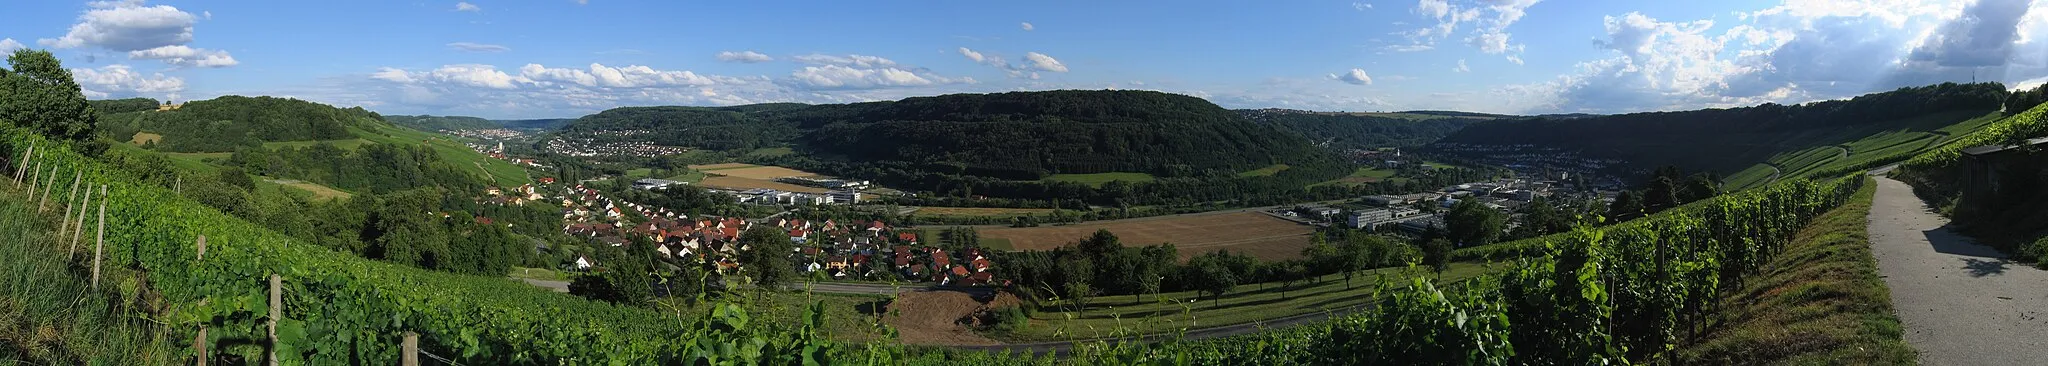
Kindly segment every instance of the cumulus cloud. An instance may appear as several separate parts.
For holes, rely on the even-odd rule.
[[[501,45],[469,42],[456,42],[449,43],[445,46],[458,51],[478,53],[490,53],[511,51],[509,47]]]
[[[808,64],[844,66],[863,68],[880,68],[897,66],[896,62],[883,57],[860,55],[856,54],[845,56],[812,54],[791,57],[795,61]]]
[[[1965,7],[1960,15],[1940,26],[1909,53],[1909,61],[1931,63],[1935,66],[1946,67],[2002,66],[2012,54],[2015,43],[2019,40],[2018,25],[2029,9],[2030,0],[1980,0]]]
[[[741,51],[737,52],[731,51],[725,51],[717,54],[716,57],[719,61],[727,62],[746,63],[760,63],[773,61],[774,59],[768,55],[753,51]]]
[[[90,98],[128,97],[142,95],[172,95],[184,89],[184,82],[182,78],[166,76],[160,73],[145,75],[135,71],[130,66],[117,64],[94,68],[75,68],[70,70],[85,95]]]
[[[1351,4],[1356,10],[1360,11],[1364,11],[1368,10],[1373,9],[1373,5],[1369,3],[1363,2],[1355,2]]]
[[[1042,71],[1057,72],[1067,72],[1068,68],[1064,64],[1050,56],[1034,52],[1027,52],[1026,59],[1031,68]]]
[[[930,85],[934,82],[909,71],[893,68],[871,69],[860,69],[836,65],[825,65],[823,66],[809,66],[791,73],[790,77],[797,83],[808,87],[824,89],[917,86]]]
[[[130,51],[129,55],[131,59],[147,59],[160,60],[168,64],[183,67],[193,67],[214,68],[234,66],[239,63],[230,55],[224,51],[195,48],[182,45],[173,45],[144,50]]]
[[[1459,59],[1456,64],[1452,71],[1461,73],[1465,72],[1469,72],[1470,70],[1465,59]]]
[[[116,51],[136,51],[190,43],[193,39],[193,26],[196,21],[195,16],[168,5],[142,6],[141,1],[121,2],[94,2],[65,35],[57,38],[38,40],[40,44],[56,48],[99,47]]]
[[[455,11],[478,12],[482,10],[479,6],[473,4],[465,1],[466,2],[458,2],[455,6]]]
[[[1036,28],[1035,27],[1032,23],[1026,22],[1022,22],[1021,25],[1022,30],[1027,31],[1032,31]]]
[[[961,46],[958,50],[963,56],[977,63],[984,62],[985,58],[981,53],[972,50]]]
[[[1466,0],[1455,3],[1451,0],[1419,0],[1412,12],[1430,19],[1434,24],[1398,33],[1410,41],[1408,45],[1390,46],[1389,50],[1402,51],[1417,51],[1431,49],[1438,42],[1459,33],[1460,27],[1471,26],[1463,39],[1465,43],[1485,53],[1504,55],[1519,64],[1519,54],[1525,49],[1524,45],[1511,43],[1512,35],[1506,30],[1526,15],[1526,10],[1543,0]]]
[[[11,38],[5,38],[0,40],[0,54],[11,54],[13,51],[27,47]]]
[[[1369,85],[1373,82],[1371,77],[1362,69],[1354,68],[1348,72],[1340,74],[1330,74],[1328,77],[1332,79],[1355,85]]]

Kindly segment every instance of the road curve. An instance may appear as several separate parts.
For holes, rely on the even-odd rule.
[[[1868,223],[1870,243],[1894,306],[1904,326],[1906,341],[1919,351],[1919,362],[1928,365],[2037,365],[2048,359],[2048,289],[2048,273],[2007,260],[2003,254],[1953,231],[1949,221],[1937,215],[1901,181],[1876,176],[1878,186]]]

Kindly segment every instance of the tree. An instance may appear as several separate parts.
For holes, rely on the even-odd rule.
[[[740,242],[743,246],[739,256],[739,261],[745,268],[745,272],[754,279],[755,284],[765,289],[775,290],[786,284],[795,277],[795,271],[790,258],[794,250],[794,244],[787,234],[765,225],[758,225],[741,234]]]
[[[50,52],[41,50],[19,49],[7,58],[12,70],[0,70],[0,120],[9,120],[35,129],[42,134],[55,139],[89,141],[98,122],[97,118],[72,75]]]
[[[1315,272],[1319,274],[1338,272],[1344,271],[1348,264],[1341,249],[1328,243],[1326,238],[1320,231],[1312,236],[1311,245],[1303,249],[1301,255],[1314,265]]]
[[[1188,276],[1200,290],[1211,294],[1214,301],[1214,307],[1220,307],[1220,297],[1232,290],[1238,285],[1238,278],[1223,264],[1212,261],[1204,261],[1199,264],[1191,266],[1191,272]]]
[[[1687,180],[1683,190],[1682,198],[1683,202],[1692,202],[1707,199],[1718,195],[1720,187],[1718,183],[1720,179],[1711,173],[1700,173],[1692,176]]]
[[[1642,200],[1635,191],[1622,191],[1608,207],[1607,216],[1617,223],[1638,217],[1643,215],[1645,209]]]
[[[1452,249],[1452,245],[1449,241],[1442,239],[1437,239],[1426,242],[1423,248],[1425,264],[1429,265],[1441,279],[1441,273],[1449,268],[1449,260]]]
[[[1380,259],[1386,257],[1391,250],[1390,245],[1384,238],[1374,235],[1355,235],[1350,237],[1338,251],[1340,260],[1339,270],[1343,272],[1347,289],[1351,288],[1352,280],[1357,273],[1377,266]]]
[[[1501,235],[1505,221],[1505,215],[1472,199],[1465,199],[1455,204],[1445,218],[1449,238],[1459,246],[1473,246],[1490,244]]]

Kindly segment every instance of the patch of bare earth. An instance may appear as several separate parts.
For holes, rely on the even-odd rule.
[[[982,336],[974,332],[975,315],[985,312],[993,305],[1015,304],[1019,301],[1013,296],[1002,294],[990,302],[983,302],[966,293],[950,291],[917,291],[902,293],[888,305],[889,312],[883,321],[898,331],[900,342],[910,345],[999,345],[1003,343]]]

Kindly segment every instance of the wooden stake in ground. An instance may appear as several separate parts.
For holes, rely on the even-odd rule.
[[[48,199],[58,177],[57,171],[61,168],[55,164],[52,165],[48,180],[43,188],[43,193],[38,203],[39,211],[43,210],[48,204]]]
[[[77,204],[77,194],[80,183],[82,183],[82,171],[75,172],[74,184],[70,186],[70,191],[65,200],[66,208],[65,215],[60,218],[60,226],[57,231],[60,235],[71,225],[70,219],[73,207]]]
[[[276,351],[278,339],[277,333],[278,325],[278,320],[281,316],[281,277],[276,274],[272,274],[269,278],[270,301],[268,327],[268,339],[270,343],[269,358],[268,365],[273,366],[278,365],[278,361]]]
[[[31,171],[29,182],[28,192],[29,198],[33,199],[33,193],[38,189],[36,185],[41,178],[40,173],[42,166],[42,162],[39,158],[35,166]]]
[[[70,240],[70,244],[66,251],[67,259],[75,258],[76,248],[78,241],[82,240],[82,227],[90,207],[90,201],[92,197],[92,188],[86,188],[84,202],[79,207],[78,215],[76,220],[77,224],[73,226]],[[105,200],[104,195],[100,199]]]
[[[103,254],[104,244],[104,234],[106,203],[105,197],[107,193],[106,185],[101,185],[101,194],[103,198],[99,210],[96,232],[97,237],[96,242],[91,277],[92,288],[96,290],[100,277],[100,272],[101,258]]]
[[[402,345],[401,366],[420,366],[418,344],[418,334],[414,332],[408,331],[403,334]]]
[[[194,346],[197,356],[197,366],[206,366],[209,357],[208,350],[207,325],[201,324],[197,335],[194,341]],[[196,259],[203,260],[206,246],[206,238],[203,234],[197,237],[197,252]],[[200,307],[205,307],[209,299],[202,299],[199,304]]]
[[[28,167],[28,163],[32,158],[36,147],[33,141],[31,145],[23,154],[19,165],[15,171],[13,177],[15,181],[14,187],[18,188],[20,187],[22,178]]]

